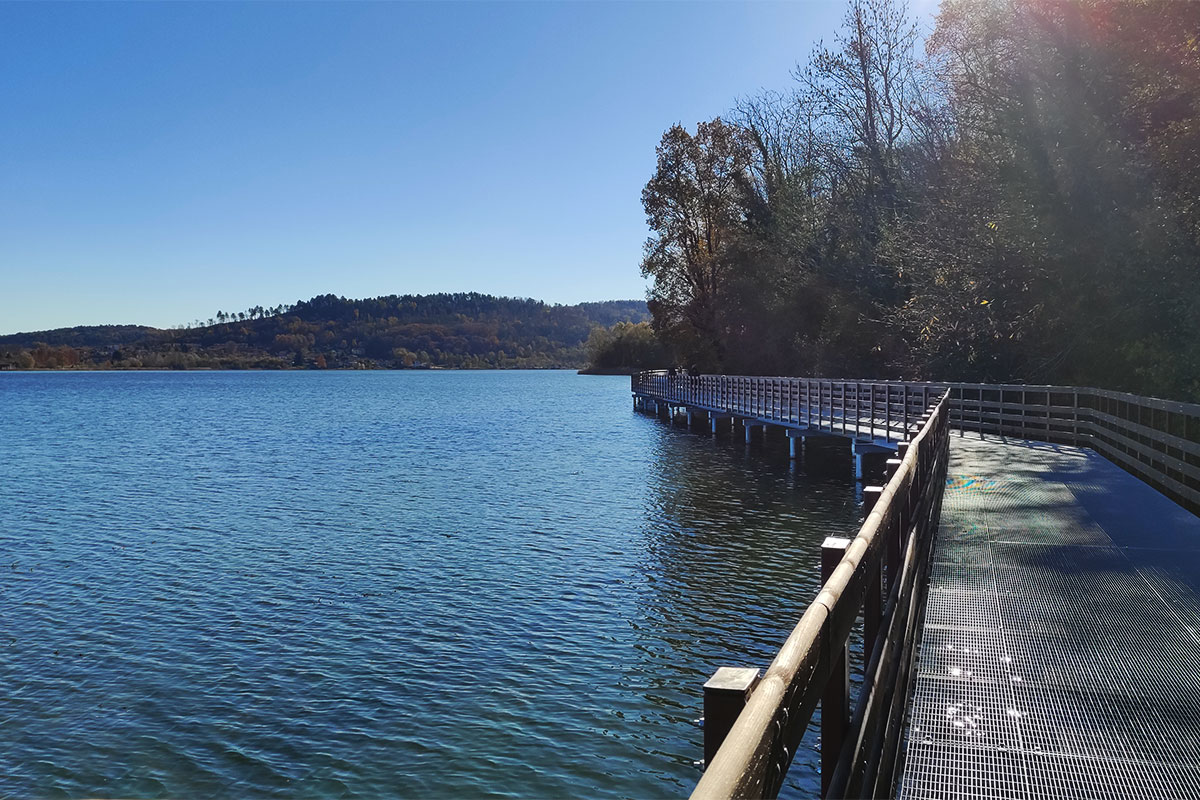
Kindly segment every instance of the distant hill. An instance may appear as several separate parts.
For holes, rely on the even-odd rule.
[[[127,369],[132,368],[580,368],[587,360],[584,345],[594,327],[608,328],[619,322],[646,322],[650,317],[644,301],[613,301],[551,306],[540,301],[469,293],[390,296],[356,300],[326,294],[291,306],[259,307],[232,314],[220,312],[206,325],[164,330],[141,326],[86,326],[0,336],[0,369],[41,368]]]
[[[83,326],[50,330],[32,333],[22,333],[0,336],[0,350],[11,348],[32,348],[41,344],[53,346],[94,347],[130,344],[162,331],[153,327],[132,325],[104,325],[100,326]]]

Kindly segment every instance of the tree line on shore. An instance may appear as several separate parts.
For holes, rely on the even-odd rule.
[[[650,316],[644,301],[611,301],[570,305],[552,305],[529,299],[496,297],[475,293],[389,296],[358,300],[326,295],[288,306],[258,307],[236,314],[219,313],[211,320],[167,330],[138,326],[93,326],[0,336],[0,369],[259,368],[580,368],[587,362],[588,338],[595,329],[609,329],[619,324],[645,325]]]
[[[640,269],[653,283],[648,297],[655,332],[674,364],[720,372],[1094,385],[1177,398],[1200,399],[1200,3],[1159,0],[946,0],[923,47],[916,23],[899,0],[850,0],[841,29],[793,71],[792,90],[744,97],[727,114],[688,130],[676,124],[660,139],[656,170],[641,195],[651,232]]]

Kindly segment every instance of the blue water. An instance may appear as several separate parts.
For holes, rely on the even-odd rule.
[[[717,665],[765,666],[816,590],[820,541],[856,528],[858,513],[847,460],[839,449],[791,472],[782,446],[710,440],[632,413],[627,379],[547,372],[0,373],[0,797],[88,797],[680,796],[699,778],[701,685]],[[793,792],[811,795],[819,784],[814,751],[800,752],[790,777]]]

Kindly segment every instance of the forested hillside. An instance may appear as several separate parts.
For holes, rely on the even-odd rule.
[[[689,130],[675,125],[661,138],[656,171],[641,197],[652,232],[641,270],[654,281],[650,303],[656,330],[682,364],[726,372],[1086,384],[1179,398],[1200,398],[1200,3],[1145,0],[945,0],[926,42],[903,7],[892,0],[852,0],[839,33],[794,69],[792,91],[745,97],[729,114]]]
[[[501,298],[474,293],[390,296],[356,301],[327,294],[291,306],[257,307],[238,313],[219,312],[210,320],[185,327],[166,330],[133,326],[80,327],[0,337],[0,368],[411,368],[434,367],[475,368],[579,368],[586,362],[585,343],[594,328],[650,319],[644,301],[614,301],[562,306],[527,299]]]

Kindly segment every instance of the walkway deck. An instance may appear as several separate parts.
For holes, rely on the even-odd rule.
[[[953,435],[946,495],[930,570],[931,581],[909,724],[900,798],[1200,798],[1200,520],[1092,450],[990,437],[985,441]]]

